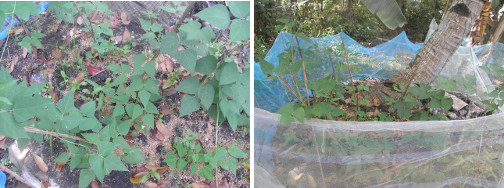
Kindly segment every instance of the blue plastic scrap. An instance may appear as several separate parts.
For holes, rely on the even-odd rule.
[[[6,180],[6,176],[0,169],[0,188],[5,188]]]
[[[19,24],[20,23],[16,20],[10,15],[6,17],[4,23],[0,29],[0,40],[4,40],[7,36],[8,32],[8,30],[12,29],[13,27]],[[39,13],[45,12],[49,3],[49,1],[33,1],[33,3],[39,7],[38,10]],[[2,3],[0,0],[0,7]]]

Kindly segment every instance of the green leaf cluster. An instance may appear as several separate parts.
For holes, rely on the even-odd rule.
[[[215,168],[220,167],[226,170],[230,170],[235,176],[238,163],[237,159],[241,158],[245,158],[248,156],[240,149],[233,145],[228,148],[228,150],[222,147],[213,152],[207,152],[206,149],[203,149],[199,142],[194,141],[200,136],[196,133],[193,134],[190,130],[183,138],[175,138],[173,146],[177,152],[169,152],[165,159],[162,161],[169,165],[176,168],[180,171],[190,168],[190,174],[194,175],[197,171],[199,176],[213,181],[213,177],[212,173]]]

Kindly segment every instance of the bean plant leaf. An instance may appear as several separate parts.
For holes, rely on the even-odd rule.
[[[187,50],[183,50],[176,53],[173,57],[176,58],[179,63],[187,70],[191,73],[193,73],[195,69],[197,58],[197,54],[195,50],[191,49],[185,49]]]
[[[238,75],[238,69],[235,63],[226,63],[224,66],[224,67],[221,74],[220,75],[219,85],[224,85],[233,83],[237,81]]]
[[[180,172],[181,171],[185,169],[187,165],[187,160],[186,162],[183,158],[179,158],[181,159],[178,159],[177,164],[177,168]]]
[[[149,99],[151,95],[150,93],[144,90],[143,90],[139,92],[138,91],[138,96],[140,100],[141,101],[143,106],[145,107],[149,101]]]
[[[208,110],[213,102],[215,93],[215,91],[214,87],[210,84],[206,84],[202,86],[198,92],[198,97],[200,98],[202,107],[206,110]]]
[[[247,21],[238,19],[234,19],[231,24],[230,29],[230,42],[240,41],[245,40],[250,38],[250,21]]]
[[[163,161],[164,162],[168,164],[169,166],[176,167],[177,160],[177,156],[172,152],[170,152]]]
[[[225,159],[228,155],[228,153],[225,148],[222,147],[218,149],[215,154],[213,158],[213,161],[221,161]]]
[[[24,130],[24,128],[17,123],[14,119],[12,114],[8,112],[0,112],[0,118],[2,121],[0,124],[0,135],[8,135],[9,137],[16,138],[27,138],[29,137]]]
[[[242,19],[248,17],[250,13],[250,3],[247,1],[228,1],[227,3],[231,12],[235,17],[242,18]]]
[[[154,61],[151,61],[147,62],[144,66],[145,73],[149,76],[149,77],[154,78],[156,74],[156,69],[155,67],[156,65]]]
[[[88,187],[88,186],[93,180],[95,178],[95,174],[91,170],[87,169],[82,169],[80,170],[79,181],[79,188],[84,188]]]
[[[217,60],[215,56],[211,55],[208,55],[204,57],[199,59],[198,59],[196,64],[195,71],[200,73],[208,75],[214,73],[217,66]]]
[[[229,14],[226,6],[219,4],[205,9],[194,15],[208,22],[216,27],[220,29],[225,29],[229,26],[230,20]]]
[[[199,86],[199,82],[198,78],[194,77],[189,77],[182,81],[176,89],[178,91],[183,93],[192,94],[196,94],[198,91]]]
[[[197,99],[192,96],[188,95],[187,95],[183,97],[181,104],[180,114],[179,117],[182,117],[191,113],[199,109],[200,108],[200,104],[198,103]]]
[[[93,171],[97,178],[100,182],[103,182],[104,178],[105,174],[106,176],[104,165],[104,158],[101,157],[97,155],[91,155],[89,159],[89,163]]]
[[[195,174],[193,173],[196,173],[198,169],[198,167],[197,163],[193,163],[191,166],[190,170],[191,176]]]
[[[107,156],[104,161],[104,164],[107,175],[108,174],[113,170],[122,171],[129,171],[121,161],[115,154],[110,154],[112,155]]]
[[[228,151],[230,155],[235,157],[238,158],[246,158],[247,156],[241,149],[233,145],[229,147]]]
[[[198,175],[202,177],[210,180],[213,181],[213,176],[212,178],[213,174],[212,176],[213,167],[210,165],[205,165],[204,167],[203,165],[198,173]]]
[[[95,101],[91,101],[89,102],[88,102],[81,106],[80,110],[83,115],[87,117],[94,117],[95,110],[96,104],[96,102]]]
[[[154,118],[152,114],[146,114],[142,117],[142,121],[151,128],[154,129]]]
[[[227,160],[228,166],[230,171],[236,176],[237,162],[237,160],[236,159],[232,157],[228,157]]]

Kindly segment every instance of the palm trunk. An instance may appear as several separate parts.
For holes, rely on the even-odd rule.
[[[484,2],[480,0],[464,0],[460,1],[455,1],[444,16],[437,30],[432,35],[430,39],[419,52],[415,60],[408,67],[384,81],[384,85],[376,84],[371,88],[370,94],[371,98],[376,98],[382,103],[386,102],[385,95],[397,100],[401,98],[401,93],[395,92],[389,88],[392,84],[403,85],[408,87],[412,84],[424,83],[429,84],[436,79],[439,74],[453,54],[461,45],[465,37],[469,34],[470,30],[483,8]]]
[[[493,42],[495,42],[499,41],[500,38],[504,30],[504,18],[501,18],[501,20],[498,25],[491,38],[492,43]]]
[[[468,43],[468,46],[479,45],[483,42],[485,32],[487,24],[489,19],[490,9],[492,2],[491,0],[485,3],[483,10],[482,10],[480,15],[470,36],[471,38],[470,43]]]

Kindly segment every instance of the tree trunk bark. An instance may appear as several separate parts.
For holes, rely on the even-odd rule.
[[[382,103],[386,103],[385,96],[398,100],[402,97],[402,94],[391,89],[393,84],[402,85],[408,87],[412,84],[417,84],[422,83],[429,84],[436,79],[439,74],[453,54],[461,45],[465,37],[469,34],[470,30],[483,8],[484,2],[481,0],[462,0],[460,1],[455,1],[444,16],[438,28],[432,35],[430,39],[419,52],[415,60],[405,69],[392,76],[381,84],[375,84],[370,90],[370,97],[377,99]]]
[[[492,3],[492,1],[490,0],[486,2],[480,15],[476,22],[475,26],[474,26],[470,35],[470,42],[466,46],[481,45],[483,41],[486,28],[489,19],[490,11],[490,7]]]
[[[500,38],[504,30],[504,18],[501,18],[501,20],[498,25],[492,36],[491,40],[492,42],[496,42],[499,41]]]

